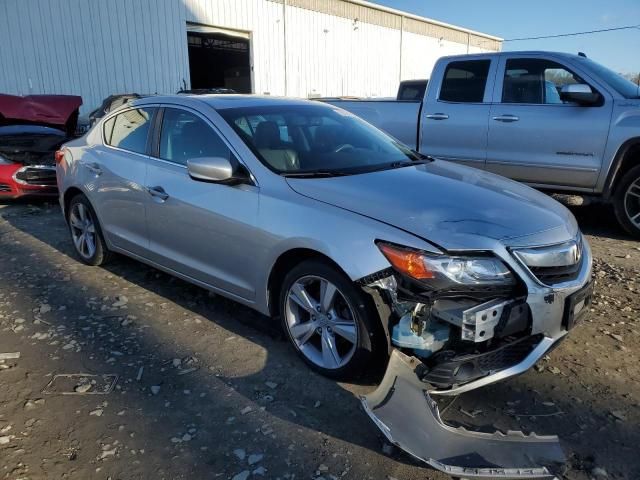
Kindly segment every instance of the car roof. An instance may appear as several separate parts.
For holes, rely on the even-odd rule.
[[[242,94],[217,94],[205,95],[175,94],[177,95],[154,96],[134,100],[129,103],[132,105],[141,106],[147,104],[154,104],[159,103],[183,105],[187,106],[194,102],[207,104],[216,110],[261,106],[300,105],[308,105],[312,103],[318,105],[325,105],[321,103],[309,100],[293,98],[260,95]]]

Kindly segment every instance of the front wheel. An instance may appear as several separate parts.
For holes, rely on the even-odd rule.
[[[331,378],[353,379],[363,372],[364,368],[379,354],[384,354],[384,349],[377,347],[380,338],[379,317],[367,295],[352,283],[350,279],[327,262],[315,260],[309,260],[301,263],[292,269],[285,277],[280,296],[280,311],[284,329],[289,339],[297,352],[307,364],[320,373]]]
[[[627,172],[622,178],[616,189],[616,193],[614,197],[614,208],[618,220],[625,230],[636,238],[640,238],[640,164]]]

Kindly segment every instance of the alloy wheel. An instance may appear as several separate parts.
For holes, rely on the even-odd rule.
[[[636,228],[640,229],[640,178],[638,178],[627,189],[624,200],[625,212],[629,220]]]
[[[78,253],[85,259],[90,259],[96,254],[96,227],[90,211],[83,203],[78,202],[74,204],[69,215],[69,222],[73,243]]]
[[[320,367],[332,370],[340,368],[347,364],[353,356],[358,342],[358,328],[353,309],[344,295],[335,285],[322,277],[314,276],[305,276],[294,282],[287,293],[285,307],[286,325],[290,336],[301,353],[309,360]]]

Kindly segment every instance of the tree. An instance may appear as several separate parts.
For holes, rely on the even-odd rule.
[[[636,84],[640,86],[640,73],[626,73],[621,75],[625,76],[624,77]]]

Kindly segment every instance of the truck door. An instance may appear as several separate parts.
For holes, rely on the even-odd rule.
[[[441,61],[436,64],[431,81],[427,89],[427,97],[421,113],[420,122],[421,126],[420,147],[421,152],[435,157],[462,163],[479,168],[484,168],[486,157],[488,122],[493,83],[497,61],[487,57],[473,55],[473,59],[464,60]]]
[[[606,92],[585,75],[560,59],[515,54],[501,57],[490,116],[487,161],[487,170],[536,186],[552,188],[556,185],[585,190],[594,188],[599,174],[607,138],[612,109],[612,101]],[[588,84],[593,91],[601,94],[602,100],[598,105],[584,106],[562,101],[560,91],[565,84]]]

